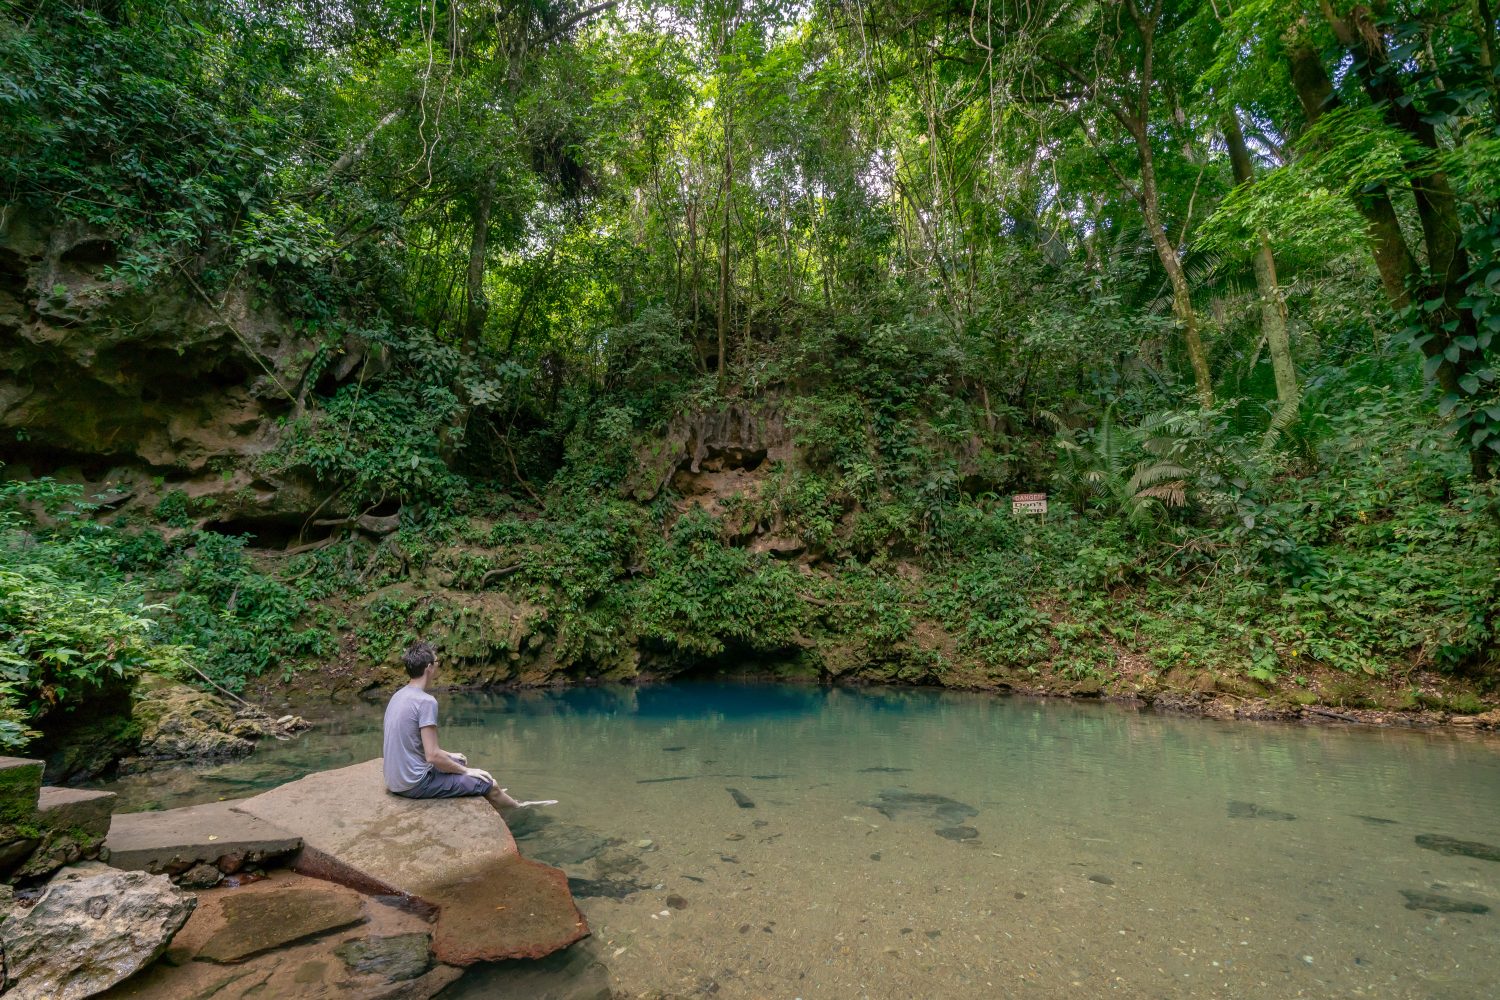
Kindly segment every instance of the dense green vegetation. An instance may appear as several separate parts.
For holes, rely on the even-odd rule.
[[[618,677],[754,658],[802,671],[948,683],[1145,683],[1210,670],[1301,699],[1370,703],[1370,688],[1317,678],[1377,678],[1406,705],[1476,710],[1422,693],[1431,674],[1493,692],[1500,611],[1500,387],[1500,104],[1495,17],[1488,1],[1096,0],[983,7],[914,2],[368,0],[332,5],[303,0],[0,0],[0,197],[10,207],[107,228],[121,246],[110,275],[123,286],[214,300],[249,286],[311,345],[295,368],[252,372],[260,392],[289,400],[277,447],[255,471],[310,480],[328,512],[399,511],[399,528],[377,539],[353,531],[273,556],[198,526],[215,511],[167,490],[150,515],[113,516],[50,480],[8,483],[0,497],[0,743],[14,745],[56,705],[140,668],[207,676],[231,688],[306,667],[333,675],[341,634],[377,661],[414,629],[457,635],[470,626],[460,595],[499,592],[568,677]],[[686,425],[731,406],[783,428],[792,457],[745,468],[753,488],[697,509],[668,481]],[[1011,492],[1050,492],[1046,519],[1011,514]],[[509,648],[493,637],[467,647],[476,663]]]

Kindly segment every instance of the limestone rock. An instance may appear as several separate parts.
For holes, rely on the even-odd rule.
[[[142,729],[139,752],[146,760],[209,759],[242,756],[253,750],[253,742],[230,731],[236,721],[234,709],[223,700],[207,693],[158,677],[147,677],[137,685],[134,714]]]
[[[162,677],[146,675],[138,682],[133,694],[133,718],[140,728],[138,756],[121,763],[122,771],[140,770],[152,763],[181,760],[204,761],[244,756],[254,749],[255,741],[266,736],[284,737],[307,727],[306,721],[294,716],[284,723],[238,709],[220,697]]]
[[[173,886],[167,877],[136,872],[107,872],[79,878],[55,878],[31,910],[13,913],[0,924],[0,942],[4,948],[8,980],[16,985],[5,995],[16,1000],[72,1000],[91,996],[121,982],[156,959],[187,920],[197,903],[193,896]]]
[[[114,793],[68,788],[43,787],[38,797],[35,822],[42,832],[37,845],[28,857],[15,868],[12,878],[32,878],[47,875],[65,865],[98,856],[110,823],[110,813],[115,797]]]
[[[223,477],[218,470],[226,464],[243,468],[275,443],[281,416],[290,404],[285,388],[299,379],[312,342],[275,306],[263,300],[246,274],[211,304],[188,283],[172,277],[139,289],[110,271],[122,252],[118,233],[15,206],[0,217],[0,431],[14,446],[16,429],[25,428],[24,442],[6,457],[14,471],[81,479],[82,472],[65,464],[82,456],[115,463],[105,481],[135,480],[142,494],[130,502],[151,509],[150,483],[166,468],[179,471],[174,487],[213,503],[216,514],[304,519],[318,504],[305,483],[257,470]],[[368,355],[351,337],[331,376],[348,381]]]

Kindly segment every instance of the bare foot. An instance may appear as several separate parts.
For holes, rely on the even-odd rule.
[[[553,805],[558,804],[558,800],[538,800],[518,801],[509,795],[507,788],[501,788],[498,795],[505,800],[502,804],[504,809],[528,808],[526,807]]]

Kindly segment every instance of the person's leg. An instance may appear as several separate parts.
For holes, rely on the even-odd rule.
[[[428,772],[414,788],[396,794],[409,798],[418,799],[469,797],[486,795],[493,783],[491,779],[472,776],[440,772],[434,769]]]
[[[432,770],[412,789],[397,794],[410,798],[422,799],[482,796],[499,812],[531,806],[556,804],[557,800],[517,801],[486,772],[475,774],[450,774]]]
[[[496,784],[492,782],[488,790],[484,793],[485,797],[496,810],[503,813],[508,810],[521,807],[521,803],[508,794],[508,790],[501,788]]]

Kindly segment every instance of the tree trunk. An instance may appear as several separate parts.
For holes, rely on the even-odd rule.
[[[484,286],[486,253],[489,225],[495,186],[493,176],[484,181],[473,214],[473,225],[467,275],[467,292],[468,306],[462,331],[462,347],[466,352],[475,349],[483,333],[489,314],[489,304]]]
[[[1355,205],[1370,230],[1370,248],[1391,305],[1399,313],[1412,303],[1413,290],[1425,297],[1457,298],[1462,288],[1431,289],[1408,244],[1389,192],[1381,186],[1355,195]],[[1310,124],[1316,124],[1325,111],[1339,104],[1320,57],[1303,30],[1287,45],[1287,57],[1292,63],[1292,82]],[[1445,273],[1464,259],[1444,230],[1449,227],[1430,218],[1434,214],[1433,188],[1429,180],[1412,179],[1413,193],[1418,193],[1418,210],[1422,217],[1422,233],[1438,238],[1439,247],[1428,246],[1428,257],[1435,273]],[[1428,358],[1442,357],[1437,366],[1436,381],[1445,393],[1458,392],[1458,367],[1443,355],[1453,334],[1442,326],[1449,319],[1447,308],[1432,313],[1422,309],[1419,318],[1429,335],[1421,349]],[[1444,177],[1436,200],[1440,209],[1448,182]]]
[[[1386,296],[1396,310],[1403,310],[1410,302],[1410,286],[1421,278],[1416,263],[1409,248],[1388,192],[1383,186],[1357,195],[1353,199],[1356,208],[1365,220],[1372,253]],[[1304,33],[1299,31],[1289,42],[1287,49],[1292,81],[1308,124],[1315,125],[1324,113],[1337,105],[1331,82],[1323,67],[1318,53]]]
[[[1120,179],[1141,208],[1151,240],[1171,284],[1173,292],[1173,312],[1179,322],[1201,405],[1206,409],[1214,405],[1212,380],[1197,318],[1192,302],[1190,286],[1177,249],[1170,240],[1162,221],[1150,128],[1150,106],[1154,77],[1154,39],[1164,6],[1161,2],[1148,10],[1131,1],[1126,7],[1139,32],[1141,45],[1138,81],[1132,112],[1116,105],[1110,111],[1130,134],[1136,147],[1140,177],[1139,186],[1133,186],[1120,174]]]
[[[1287,307],[1278,282],[1274,257],[1268,233],[1262,229],[1257,235],[1259,245],[1252,260],[1260,303],[1261,325],[1271,358],[1279,406],[1271,421],[1266,440],[1268,444],[1297,421],[1300,396],[1289,340]],[[1236,111],[1231,109],[1226,119],[1225,134],[1236,185],[1246,187],[1254,182],[1253,166]]]
[[[1171,243],[1161,219],[1154,165],[1154,155],[1150,145],[1150,138],[1142,121],[1140,129],[1132,129],[1136,143],[1142,179],[1137,194],[1151,240],[1172,287],[1173,311],[1181,329],[1200,402],[1204,408],[1212,407],[1214,399],[1211,376],[1198,321],[1192,302],[1190,285],[1176,247]]]
[[[1417,297],[1416,320],[1424,328],[1421,350],[1430,363],[1435,362],[1434,377],[1443,394],[1462,396],[1460,377],[1479,359],[1473,350],[1450,351],[1455,337],[1472,337],[1477,327],[1473,311],[1465,305],[1464,276],[1468,269],[1456,196],[1446,174],[1419,161],[1409,164],[1410,186],[1422,231],[1427,268],[1424,272],[1407,246],[1385,187],[1355,196],[1356,205],[1369,223],[1373,253],[1390,301],[1399,312],[1413,304],[1413,292]],[[1392,71],[1384,36],[1367,8],[1355,6],[1348,21],[1338,16],[1326,0],[1321,6],[1326,21],[1350,56],[1365,93],[1390,124],[1433,153],[1440,151],[1436,130],[1404,92],[1400,78]],[[1336,103],[1328,77],[1307,36],[1306,25],[1299,25],[1287,44],[1293,81],[1310,123]],[[1490,478],[1488,456],[1479,449],[1468,449],[1475,479]]]
[[[690,259],[691,263],[692,307],[691,333],[695,367],[702,373],[706,373],[701,339],[701,263],[697,225],[697,216],[698,204],[696,194],[691,194],[684,209],[688,234]]]
[[[722,225],[719,261],[718,354],[718,382],[720,391],[724,389],[727,378],[727,336],[730,318],[730,245],[733,191],[733,127],[732,102],[727,95],[721,94],[724,99],[724,141],[723,178],[721,188],[722,210]]]
[[[1490,92],[1491,112],[1496,126],[1500,128],[1500,79],[1495,75],[1496,61],[1496,43],[1495,18],[1489,0],[1472,0],[1472,9],[1478,40],[1479,55],[1478,62]]]

